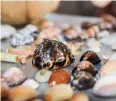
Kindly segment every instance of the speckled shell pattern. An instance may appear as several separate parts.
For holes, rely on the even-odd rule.
[[[50,69],[55,70],[53,69],[58,69],[68,66],[72,63],[75,61],[73,60],[75,60],[73,55],[72,54],[70,49],[64,44],[58,41],[52,40],[45,40],[40,44],[38,45],[34,53],[33,60],[32,59],[32,64],[39,69],[43,69],[42,68],[46,69]]]

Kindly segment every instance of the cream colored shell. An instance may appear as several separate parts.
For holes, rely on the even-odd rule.
[[[60,85],[56,85],[48,89],[45,94],[45,101],[64,101],[68,100],[72,97],[73,93],[72,89],[71,88],[68,84],[58,84]]]

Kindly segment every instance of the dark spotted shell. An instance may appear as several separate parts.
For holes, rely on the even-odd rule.
[[[39,69],[43,69],[41,68],[47,69],[51,69],[53,70],[68,66],[72,63],[75,61],[73,60],[75,60],[73,55],[72,54],[70,49],[64,44],[60,42],[53,40],[45,40],[40,44],[38,45],[34,53],[33,60],[32,59],[32,64]]]
[[[82,71],[80,71],[78,75],[75,76],[71,83],[72,88],[74,89],[83,90],[88,89],[94,86],[95,82],[95,80],[90,73]]]
[[[74,76],[79,75],[77,74],[81,71],[85,71],[89,73],[93,76],[97,76],[95,75],[99,72],[98,71],[92,63],[88,61],[83,61],[81,62],[75,66],[75,67],[72,71],[72,75]]]
[[[94,64],[97,64],[101,62],[101,60],[95,52],[91,51],[88,51],[86,52],[81,56],[80,61],[89,61]]]

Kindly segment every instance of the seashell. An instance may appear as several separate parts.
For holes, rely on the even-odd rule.
[[[9,98],[8,96],[9,100],[7,101],[25,101],[30,100],[37,97],[38,96],[38,92],[31,87],[29,86],[17,86],[19,87],[12,88],[9,93]]]
[[[73,88],[74,89],[83,90],[88,89],[94,86],[95,82],[95,81],[91,74],[87,72],[81,71],[77,74],[79,75],[74,76],[73,81],[72,79],[71,84]]]
[[[70,75],[68,71],[64,70],[56,70],[55,73],[54,71],[50,77],[49,82],[50,87],[51,86],[53,86],[57,84],[65,84],[69,83],[70,79]]]
[[[30,24],[25,27],[19,30],[18,30],[17,34],[15,34],[11,41],[12,46],[26,45],[31,44],[34,42],[33,34],[38,33],[39,33],[37,27],[34,25]]]
[[[73,95],[70,101],[89,101],[89,98],[86,94],[82,93],[77,93],[73,94]]]
[[[39,87],[39,83],[32,79],[28,79],[21,85],[24,86],[30,86],[34,89],[38,88]]]
[[[105,63],[103,67],[102,67],[100,71],[101,77],[102,77],[106,76],[110,74],[114,74],[115,73],[116,75],[116,60],[109,60],[109,61]]]
[[[74,76],[79,75],[77,74],[81,71],[84,71],[89,73],[93,76],[97,76],[95,75],[99,72],[98,71],[96,68],[91,62],[87,61],[83,61],[81,62],[75,66],[75,67],[72,71],[72,75]]]
[[[29,35],[24,37],[24,36],[18,33],[18,34],[15,35],[11,40],[11,45],[14,46],[27,45],[29,45],[33,43],[34,42],[34,38],[33,37]]]
[[[23,34],[23,37],[26,37],[30,35],[31,36],[33,35],[31,34],[39,33],[38,29],[35,25],[29,24],[27,25],[23,28],[19,30],[18,29],[18,34],[19,32],[22,36]]]
[[[73,92],[73,91],[71,87],[69,86],[71,85],[65,84],[58,84],[60,85],[56,85],[52,87],[51,87],[45,92],[45,96],[43,97],[45,97],[45,101],[65,101],[70,100],[71,96],[72,98]]]
[[[50,77],[52,73],[51,71],[42,69],[42,70],[37,71],[35,75],[35,80],[39,82],[48,82]]]
[[[25,75],[20,69],[16,67],[13,67],[7,70],[7,71],[3,73],[2,77],[5,79],[9,86],[13,86],[18,85],[25,81],[26,80],[26,76]]]
[[[101,62],[101,60],[98,56],[94,51],[88,51],[86,52],[81,56],[80,61],[89,61],[94,64],[97,64]]]
[[[11,26],[6,24],[2,24],[1,27],[1,32],[0,39],[9,38],[9,37],[14,35],[16,33],[16,29],[15,28]]]
[[[93,88],[92,90],[93,94],[98,95],[96,96],[110,97],[116,96],[116,76],[106,76],[101,78],[96,82],[96,83]]]
[[[53,70],[62,68],[68,66],[72,63],[75,61],[73,60],[75,60],[73,55],[72,54],[70,49],[64,44],[58,41],[52,40],[44,40],[44,42],[43,42],[39,45],[37,47],[34,53],[34,55],[32,61],[33,66],[34,66],[40,70],[41,69],[48,69]]]

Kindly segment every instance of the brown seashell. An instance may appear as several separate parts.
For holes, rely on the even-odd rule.
[[[65,84],[69,83],[70,79],[70,75],[68,71],[64,70],[55,70],[57,71],[53,72],[49,80],[49,85],[52,86],[56,84]]]
[[[73,76],[78,75],[79,72],[81,71],[85,71],[89,73],[93,76],[97,76],[95,75],[99,72],[98,71],[92,63],[88,61],[83,61],[81,62],[75,66],[76,67],[72,70],[72,74]]]
[[[101,60],[98,56],[94,51],[88,51],[86,52],[81,56],[80,61],[89,61],[94,64],[97,64],[101,62]]]
[[[79,75],[74,76],[73,80],[72,80],[71,84],[73,88],[74,89],[83,90],[88,89],[94,86],[95,82],[95,81],[91,74],[87,72],[81,71],[77,74]]]

